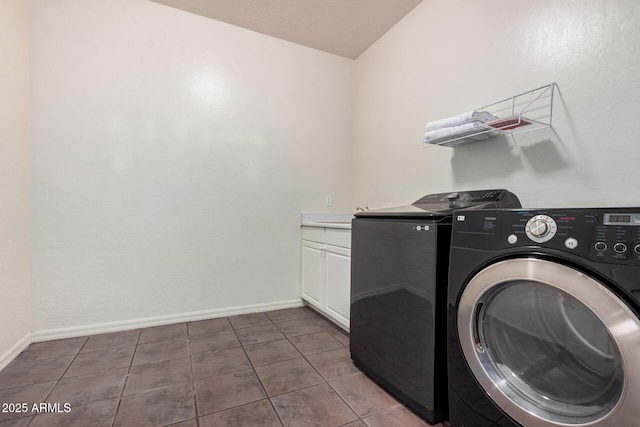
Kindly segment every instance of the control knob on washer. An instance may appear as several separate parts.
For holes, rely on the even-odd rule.
[[[529,225],[529,232],[534,236],[539,238],[543,237],[549,233],[549,223],[544,219],[534,219]]]
[[[546,215],[536,215],[529,220],[526,225],[525,230],[528,237],[535,242],[540,243],[546,242],[555,236],[557,228],[557,226],[553,218]]]

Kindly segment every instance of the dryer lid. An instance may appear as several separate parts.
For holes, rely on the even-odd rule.
[[[438,193],[426,195],[416,201],[410,205],[380,209],[356,213],[355,217],[382,217],[395,218],[418,217],[430,217],[434,219],[452,217],[454,210],[465,209],[502,208],[521,208],[520,202],[516,195],[505,189],[494,189],[492,190],[479,190]]]

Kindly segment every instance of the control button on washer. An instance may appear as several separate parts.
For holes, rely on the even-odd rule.
[[[636,244],[638,245],[635,245],[634,250],[635,253],[640,255],[640,244]]]
[[[616,253],[620,254],[624,254],[627,250],[627,248],[626,244],[622,243],[616,243],[613,247],[613,249]]]
[[[596,250],[601,252],[607,249],[607,246],[605,242],[600,242],[602,241],[595,243],[594,247],[595,247]]]
[[[516,243],[518,239],[516,235],[514,234],[512,234],[508,236],[507,240],[509,244],[514,244]],[[640,246],[639,244],[638,246]]]
[[[555,221],[552,217],[545,215],[537,215],[528,220],[525,229],[525,233],[531,240],[537,243],[543,243],[552,239],[555,235],[557,231],[557,225]]]
[[[578,246],[578,242],[577,239],[570,237],[565,240],[565,246],[569,249],[574,249]]]

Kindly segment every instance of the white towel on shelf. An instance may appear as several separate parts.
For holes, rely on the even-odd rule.
[[[454,127],[476,122],[486,123],[497,119],[497,117],[486,111],[471,111],[454,116],[427,123],[426,128],[427,131],[435,131],[439,129]]]
[[[486,140],[498,134],[494,129],[486,125],[481,121],[470,122],[462,125],[443,128],[425,132],[425,142],[432,144],[439,144],[459,138],[464,138],[454,142],[454,144],[459,143],[469,142],[469,140]]]

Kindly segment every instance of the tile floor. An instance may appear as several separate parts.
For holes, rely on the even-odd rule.
[[[5,412],[0,412],[0,427],[105,426],[129,427],[156,426],[194,427],[247,426],[292,426],[407,427],[428,425],[361,373],[350,360],[347,335],[306,307],[274,311],[32,344],[0,373],[0,402]],[[17,412],[18,408],[6,404],[27,403],[27,412]],[[40,414],[33,404],[50,403]]]

